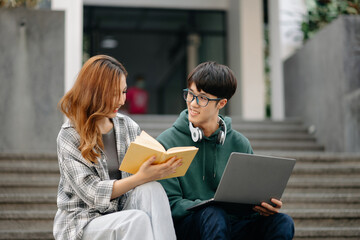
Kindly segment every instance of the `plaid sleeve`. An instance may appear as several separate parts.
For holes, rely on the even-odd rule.
[[[113,119],[114,121],[116,135],[117,143],[117,147],[119,159],[119,165],[121,165],[121,163],[131,142],[135,140],[136,136],[140,134],[140,128],[138,124],[130,118],[127,116],[120,114],[118,114],[116,118]],[[129,192],[125,194],[124,194],[120,200],[119,201],[119,209],[123,208],[128,197]],[[122,178],[125,178],[131,176],[131,174],[123,171],[120,173],[122,174]]]
[[[111,205],[110,199],[111,197],[113,184],[114,180],[104,180],[101,164],[93,164],[83,158],[77,146],[78,141],[71,133],[71,131],[65,131],[68,129],[63,129],[58,138],[59,156],[59,165],[65,182],[70,185],[72,192],[76,192],[76,196],[69,196],[67,203],[73,205],[68,207],[78,208],[85,203],[89,208],[93,208],[100,212],[106,212]],[[103,161],[100,158],[99,161]]]

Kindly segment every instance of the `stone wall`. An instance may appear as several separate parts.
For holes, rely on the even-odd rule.
[[[285,99],[285,109],[287,117],[299,117],[304,120],[305,124],[309,126],[314,125],[316,129],[315,134],[320,143],[324,145],[327,151],[356,152],[360,152],[360,16],[341,16],[320,31],[310,40],[294,55],[284,63]]]
[[[0,131],[0,152],[11,153],[56,153],[56,138],[63,119],[62,115],[57,109],[57,104],[64,92],[64,12],[60,11],[40,10],[29,10],[21,8],[19,9],[0,9],[0,34],[1,38],[0,45],[0,114],[1,118]]]

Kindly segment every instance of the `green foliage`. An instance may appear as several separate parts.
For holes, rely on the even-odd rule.
[[[303,22],[301,28],[304,34],[304,41],[310,38],[320,29],[342,14],[347,15],[360,15],[360,0],[307,0],[306,3],[308,7],[308,16],[307,20]]]
[[[0,0],[0,8],[12,8],[21,7],[32,8],[36,7],[41,0]]]

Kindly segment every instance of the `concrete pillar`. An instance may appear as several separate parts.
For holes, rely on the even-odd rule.
[[[199,63],[199,48],[201,39],[200,38],[199,34],[194,33],[187,36],[187,74],[189,74]]]
[[[270,52],[270,69],[271,91],[271,102],[272,120],[282,120],[285,118],[284,109],[284,89],[283,74],[282,49],[280,25],[280,0],[272,0],[268,1],[269,7],[269,30]]]
[[[228,18],[228,38],[229,66],[235,73],[238,80],[238,89],[230,103],[230,115],[235,116],[241,116],[245,119],[264,119],[265,115],[265,91],[264,68],[263,37],[263,11],[262,0],[230,0],[229,5]]]
[[[83,21],[83,0],[52,0],[52,10],[65,10],[65,74],[65,87],[64,91],[67,92],[72,86],[82,66],[82,53]]]

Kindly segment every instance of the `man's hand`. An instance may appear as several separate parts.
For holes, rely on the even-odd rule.
[[[256,206],[252,209],[255,211],[259,213],[260,215],[265,216],[269,216],[274,214],[279,213],[280,209],[282,206],[282,202],[279,200],[272,198],[271,201],[276,206],[273,206],[265,202],[262,202],[260,206]]]

